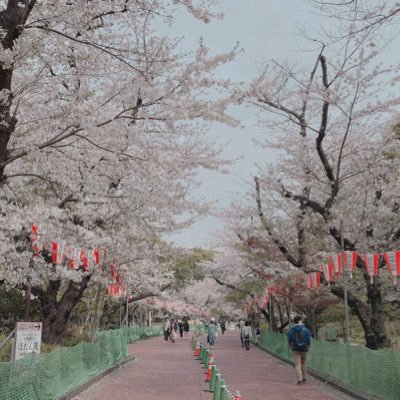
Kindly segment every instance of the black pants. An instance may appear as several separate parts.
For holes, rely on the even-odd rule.
[[[248,339],[244,339],[246,350],[249,350],[250,344],[250,338],[246,338]]]
[[[170,333],[168,330],[164,330],[164,338],[166,342],[168,341]]]

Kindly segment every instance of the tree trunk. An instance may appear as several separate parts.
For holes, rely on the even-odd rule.
[[[50,281],[46,291],[36,288],[32,291],[37,294],[41,303],[43,316],[44,320],[43,319],[42,337],[44,342],[56,345],[63,345],[65,335],[67,326],[71,313],[82,297],[84,292],[87,287],[90,280],[90,275],[88,275],[83,277],[81,282],[77,283],[70,281],[67,288],[58,302],[57,297],[61,284],[61,280]]]
[[[275,321],[274,323],[274,319],[272,319],[272,326],[271,328],[270,319],[270,315],[266,309],[260,309],[260,311],[264,316],[270,325],[271,330],[274,332],[278,332],[283,333],[284,328],[289,325],[289,321],[283,322],[282,323],[279,327],[277,327]]]
[[[354,296],[352,292],[348,291],[348,305],[357,316],[363,328],[367,347],[371,349],[376,350],[390,347],[390,341],[386,334],[385,328],[383,306],[382,299],[378,277],[375,278],[375,283],[371,284],[368,279],[370,279],[367,275],[367,291],[368,303],[363,302]],[[332,290],[334,294],[342,298],[344,297],[343,287],[339,286],[335,286]]]
[[[367,291],[370,308],[369,312],[367,315],[367,324],[363,325],[366,341],[366,347],[373,349],[378,349],[390,347],[390,341],[386,334],[384,316],[381,292],[378,288],[378,286],[368,284]]]
[[[317,329],[315,319],[315,309],[314,307],[310,309],[308,307],[305,311],[306,317],[306,325],[307,327],[310,331],[313,338],[317,339]]]
[[[0,90],[3,98],[0,105],[0,183],[4,182],[6,178],[4,174],[4,170],[7,164],[6,162],[9,155],[8,146],[11,136],[14,132],[17,120],[11,111],[13,96],[11,90],[14,65],[9,65],[9,62],[0,61]],[[0,12],[0,27],[2,32],[1,45],[4,50],[12,50],[17,40],[23,31],[22,29],[34,6],[37,1],[21,0],[8,0],[6,8]]]

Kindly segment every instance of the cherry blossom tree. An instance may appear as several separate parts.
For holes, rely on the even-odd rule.
[[[322,14],[331,18],[342,22],[343,34],[342,38],[349,34],[353,36],[365,37],[365,35],[382,37],[381,27],[393,28],[400,14],[400,8],[398,2],[394,0],[376,0],[367,2],[356,0],[340,0],[336,1],[324,0],[311,0],[311,2]],[[336,38],[342,37],[336,31]]]
[[[397,86],[396,69],[378,64],[379,53],[366,35],[361,37],[348,34],[339,39],[345,43],[337,50],[323,43],[317,50],[315,60],[308,70],[275,60],[267,64],[263,74],[255,80],[248,92],[249,102],[258,108],[265,128],[273,133],[263,145],[278,149],[281,156],[278,162],[256,176],[254,202],[257,208],[260,223],[270,239],[293,266],[306,272],[319,271],[323,257],[340,249],[340,220],[345,219],[344,249],[362,252],[373,252],[396,248],[399,244],[398,225],[397,159],[387,154],[398,153],[398,141],[393,131],[398,107],[398,97],[392,86]],[[360,258],[357,265],[360,270],[359,281],[349,290],[348,303],[358,317],[364,329],[367,347],[375,349],[389,346],[389,342],[385,332],[383,306],[383,282],[379,276],[371,282],[363,262]],[[344,296],[343,283],[337,282],[331,286],[331,292],[340,297]],[[363,281],[363,291],[358,287]]]
[[[220,149],[203,139],[211,120],[233,125],[237,123],[225,112],[230,101],[229,82],[214,78],[215,69],[235,58],[236,48],[224,54],[210,56],[202,40],[191,54],[181,54],[178,41],[157,33],[156,24],[173,22],[175,7],[185,7],[190,15],[205,22],[221,16],[210,11],[214,1],[143,1],[103,2],[15,1],[9,0],[0,13],[1,42],[0,75],[0,170],[2,226],[1,276],[11,285],[23,285],[42,301],[45,340],[60,344],[70,313],[90,283],[104,282],[104,272],[115,259],[125,266],[132,282],[144,279],[136,294],[139,298],[149,287],[162,289],[168,278],[168,268],[158,260],[165,247],[159,245],[160,235],[187,226],[198,215],[206,212],[206,206],[190,200],[190,190],[197,185],[196,172],[198,168],[217,169],[227,164],[220,157]],[[67,243],[69,247],[82,249],[106,248],[108,252],[101,272],[74,270],[53,265],[47,251],[33,258],[30,240],[30,225],[38,222],[45,228],[48,239]]]

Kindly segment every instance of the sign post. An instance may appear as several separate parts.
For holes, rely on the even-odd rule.
[[[14,346],[13,359],[16,360],[23,358],[29,354],[34,353],[40,354],[41,339],[42,331],[42,322],[17,322],[16,327]]]

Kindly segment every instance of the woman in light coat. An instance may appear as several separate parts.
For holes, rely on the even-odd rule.
[[[252,332],[250,322],[248,321],[246,321],[244,325],[242,333],[246,350],[249,350],[250,342],[252,336]]]
[[[212,348],[214,346],[216,337],[217,327],[215,323],[214,318],[211,318],[210,324],[208,326],[208,342]]]

